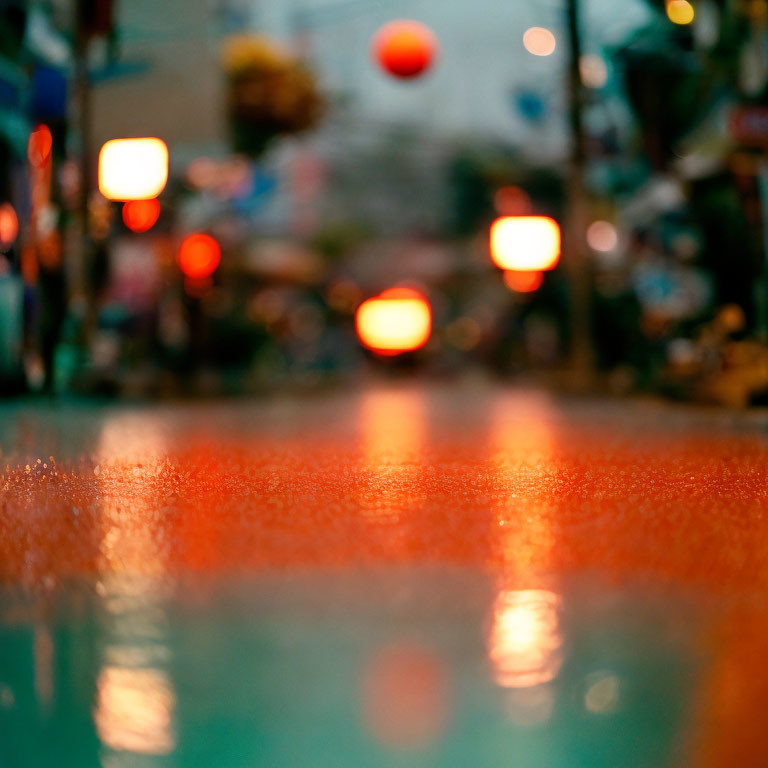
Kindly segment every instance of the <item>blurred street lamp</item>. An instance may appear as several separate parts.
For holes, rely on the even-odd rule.
[[[365,347],[383,356],[392,356],[416,350],[424,346],[431,336],[432,324],[432,315],[430,303],[422,294],[415,290],[404,288],[392,288],[362,303],[356,312],[356,328],[359,339]]]
[[[168,177],[168,148],[160,138],[130,138],[112,140],[105,143],[100,151],[98,172],[99,190],[107,199],[123,201],[134,200],[145,200],[157,197],[164,190]]]
[[[438,47],[436,35],[426,26],[418,22],[409,20],[399,20],[388,23],[377,32],[373,40],[373,53],[381,68],[394,77],[405,79],[414,78],[424,73],[433,63]]]
[[[553,269],[559,263],[561,251],[561,236],[559,224],[551,218],[542,216],[506,216],[498,219],[492,224],[490,232],[490,251],[493,262],[501,269],[523,271],[545,271]]]
[[[554,34],[548,29],[540,27],[531,27],[524,33],[523,42],[525,49],[533,55],[545,57],[551,55],[555,51],[557,43]]]

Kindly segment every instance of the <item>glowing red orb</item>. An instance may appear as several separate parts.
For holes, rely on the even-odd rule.
[[[138,200],[125,202],[122,209],[122,218],[127,228],[137,233],[142,233],[147,231],[152,228],[159,218],[161,207],[157,199],[151,199],[149,200]]]
[[[177,257],[179,267],[184,275],[195,280],[201,280],[213,274],[221,260],[221,249],[217,241],[209,235],[201,233],[196,233],[188,236],[182,241]]]
[[[403,79],[415,78],[425,72],[433,63],[438,47],[437,38],[427,26],[415,21],[401,20],[388,23],[377,32],[373,40],[373,53],[380,66],[392,76]]]

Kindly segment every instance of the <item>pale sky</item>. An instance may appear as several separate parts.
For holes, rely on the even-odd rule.
[[[310,50],[326,86],[351,95],[356,109],[368,118],[388,122],[417,122],[446,135],[484,134],[501,138],[511,136],[548,154],[562,141],[561,119],[563,71],[565,66],[564,13],[562,0],[276,0],[262,0],[251,5],[253,24],[274,35],[290,40],[295,9],[310,10]],[[441,42],[441,52],[433,70],[419,81],[404,83],[385,78],[372,63],[369,50],[370,38],[381,24],[398,17],[417,19],[432,27]],[[648,7],[640,0],[586,0],[582,10],[585,52],[599,53],[604,45],[615,43],[648,18]],[[529,26],[545,26],[555,31],[559,46],[551,57],[533,57],[522,48],[522,35]],[[517,112],[514,95],[521,90],[531,90],[541,95],[548,104],[548,119],[543,127],[529,125]]]

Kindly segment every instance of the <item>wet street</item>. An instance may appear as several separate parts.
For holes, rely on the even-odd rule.
[[[512,766],[516,768],[764,768],[768,746],[764,715],[768,708],[768,418],[649,402],[562,401],[542,393],[481,385],[457,387],[403,385],[265,401],[112,406],[17,403],[0,407],[0,756],[1,768],[336,766]]]

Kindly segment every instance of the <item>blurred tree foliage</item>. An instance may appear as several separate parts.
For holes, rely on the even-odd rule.
[[[757,227],[750,223],[745,211],[744,201],[731,177],[725,173],[699,180],[690,185],[690,201],[691,211],[702,232],[701,264],[715,274],[716,301],[718,305],[735,303],[742,307],[746,317],[747,326],[751,328],[755,320],[754,284],[761,271],[762,245],[759,235],[759,222]],[[734,270],[734,261],[738,259],[739,268]]]
[[[480,163],[469,154],[463,153],[454,158],[449,169],[449,186],[451,197],[451,230],[455,235],[464,236],[474,233],[492,213],[492,194]]]
[[[495,215],[494,202],[495,193],[503,187],[515,185],[524,188],[530,197],[536,212],[556,216],[561,213],[564,201],[563,177],[555,169],[527,166],[518,153],[505,147],[466,147],[456,152],[448,166],[449,214],[449,229],[456,237],[474,234],[479,229],[488,225]]]
[[[341,261],[345,258],[357,247],[363,243],[371,234],[370,230],[361,222],[349,221],[330,222],[319,230],[312,240],[311,245],[330,265]]]
[[[616,54],[623,66],[627,98],[639,124],[645,151],[654,168],[664,170],[674,158],[677,145],[709,115],[721,98],[738,94],[743,47],[750,34],[750,18],[743,3],[734,11],[728,0],[711,0],[710,9],[713,14],[711,39],[697,40],[693,26],[677,26],[668,19],[665,12],[665,0],[645,0],[658,12],[652,22],[635,34]]]
[[[27,18],[27,11],[24,3],[19,0],[0,0],[0,54],[5,59],[18,60],[23,50],[23,41]]]
[[[238,36],[226,41],[223,52],[223,64],[227,79],[227,105],[234,150],[254,157],[261,155],[272,141],[279,136],[296,134],[312,128],[317,124],[324,110],[324,102],[313,75],[300,63],[267,39],[255,36]]]

